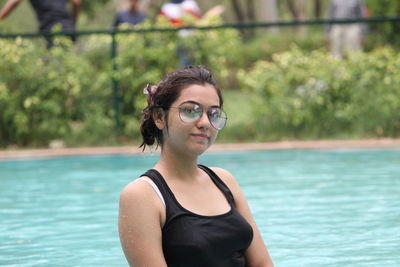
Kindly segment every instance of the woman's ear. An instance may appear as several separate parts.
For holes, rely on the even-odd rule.
[[[161,130],[165,128],[165,124],[164,115],[165,114],[163,109],[159,108],[158,108],[153,111],[153,119],[157,128]]]

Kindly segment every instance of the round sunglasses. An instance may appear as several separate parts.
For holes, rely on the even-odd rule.
[[[169,107],[171,108],[175,108],[179,109],[179,116],[181,120],[186,123],[192,123],[198,121],[201,117],[204,111],[204,107],[200,104],[192,101],[188,101],[181,104],[177,107]],[[226,124],[227,120],[227,115],[220,107],[212,106],[206,109],[206,113],[209,120],[211,124],[215,129],[220,130],[224,128]]]

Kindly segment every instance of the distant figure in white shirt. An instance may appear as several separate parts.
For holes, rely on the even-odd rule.
[[[366,29],[364,24],[358,23],[352,23],[350,24],[329,24],[326,29],[327,36],[329,41],[331,54],[335,57],[342,58],[346,50],[349,52],[351,51],[358,52],[362,52],[362,39]],[[364,18],[365,14],[365,5],[363,0],[331,0],[329,5],[328,18],[331,19],[349,19]]]
[[[201,19],[201,14],[200,9],[196,1],[192,0],[174,0],[167,3],[163,4],[161,8],[160,15],[166,16],[173,25],[178,27],[185,26],[184,19],[183,21],[184,16],[192,16],[196,19]]]
[[[201,14],[200,9],[196,1],[192,0],[174,0],[166,3],[162,5],[160,12],[160,16],[165,16],[170,22],[172,26],[176,27],[180,27],[189,26],[185,22],[185,17],[189,18],[195,21],[201,19]],[[177,53],[179,57],[179,64],[181,68],[194,64],[191,60],[188,49],[180,42],[179,42],[177,46]],[[184,38],[190,34],[190,30],[183,29],[179,31],[180,38]]]

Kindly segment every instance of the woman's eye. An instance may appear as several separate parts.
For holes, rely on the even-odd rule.
[[[193,118],[197,118],[199,114],[198,109],[191,107],[183,107],[182,109],[181,107],[181,111],[186,117]]]
[[[210,117],[216,118],[220,117],[221,112],[217,109],[212,109],[210,112]]]
[[[195,113],[195,109],[194,108],[190,108],[186,107],[181,109],[183,110],[182,111],[187,114],[190,114]]]

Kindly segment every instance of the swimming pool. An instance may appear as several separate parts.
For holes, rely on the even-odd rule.
[[[311,266],[400,266],[400,150],[282,150],[227,153],[212,153],[202,156],[201,164],[224,167],[234,174],[243,188],[276,266],[290,267]],[[34,160],[0,161],[0,266],[127,266],[118,238],[117,221],[119,193],[123,186],[152,166],[157,160],[157,155],[147,156],[116,156],[72,157]]]

